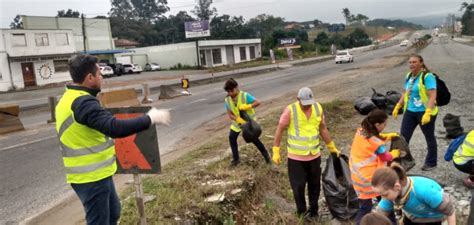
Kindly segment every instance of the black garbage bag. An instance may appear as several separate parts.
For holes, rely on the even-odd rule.
[[[327,159],[325,168],[322,175],[323,189],[324,194],[329,210],[333,216],[341,220],[349,220],[356,216],[359,209],[358,197],[353,187],[348,162],[348,157],[345,155],[341,155],[338,159],[335,154],[331,154],[331,156]]]
[[[462,126],[461,125],[460,116],[457,116],[449,113],[445,115],[445,116],[443,119],[443,126],[445,127],[446,131],[446,137],[452,139],[454,139],[464,134],[464,130]]]
[[[382,94],[377,92],[374,88],[372,88],[373,94],[371,98],[371,99],[373,102],[378,108],[383,110],[386,109],[387,105],[387,100],[386,96]]]
[[[241,125],[242,135],[246,143],[250,143],[256,140],[261,136],[262,132],[261,126],[254,120],[250,118],[246,112],[244,111],[240,111],[240,116],[246,121],[248,121],[246,123]]]
[[[391,90],[386,93],[386,107],[385,111],[389,114],[391,114],[393,111],[396,105],[402,96],[402,94],[396,91]],[[399,114],[401,114],[403,113],[403,109],[401,108],[400,107]]]
[[[368,115],[369,112],[373,110],[377,108],[377,107],[372,101],[370,97],[361,97],[355,100],[354,107],[361,115]]]
[[[415,161],[413,157],[409,148],[409,144],[406,141],[404,137],[400,136],[399,137],[393,138],[391,142],[390,150],[397,149],[401,150],[400,151],[400,157],[392,161],[399,163],[405,170],[406,171],[408,171],[416,165]]]

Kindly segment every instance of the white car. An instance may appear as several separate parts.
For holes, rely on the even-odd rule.
[[[148,71],[157,71],[161,70],[161,66],[157,63],[147,63],[145,67],[145,70]]]
[[[404,47],[408,46],[409,42],[409,40],[404,40],[400,43],[400,47]]]
[[[99,63],[99,66],[101,74],[105,77],[110,77],[114,75],[114,72],[112,68],[113,67],[107,66],[107,64],[103,63]]]
[[[335,60],[336,64],[342,63],[344,62],[349,63],[354,61],[354,58],[352,54],[348,51],[339,51],[336,55]]]
[[[141,73],[143,71],[142,67],[137,64],[123,64],[124,70],[123,68],[125,74],[126,73],[131,73],[129,74],[136,73]]]

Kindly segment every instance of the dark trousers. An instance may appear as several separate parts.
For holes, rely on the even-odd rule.
[[[443,223],[441,222],[424,223],[417,223],[413,222],[405,216],[403,219],[403,224],[406,225],[440,225]]]
[[[373,206],[372,199],[359,199],[359,210],[357,214],[355,219],[356,221],[356,225],[359,225],[361,220],[365,215],[370,213],[372,210]]]
[[[305,196],[306,183],[308,185],[309,211],[316,213],[318,212],[318,201],[320,193],[320,184],[321,170],[320,166],[321,162],[321,156],[315,159],[310,161],[300,161],[296,160],[288,159],[288,174],[290,183],[293,193],[296,204],[297,210],[297,214],[301,215],[307,211]]]
[[[414,131],[419,124],[427,143],[428,149],[428,153],[425,159],[425,165],[432,166],[437,166],[437,142],[435,136],[435,126],[436,116],[432,116],[430,122],[425,125],[421,125],[421,119],[424,113],[425,112],[412,112],[407,110],[403,117],[400,134],[406,139],[407,143],[409,143]]]
[[[234,161],[238,161],[241,159],[239,158],[238,145],[237,140],[240,133],[241,132],[236,132],[232,130],[230,130],[229,137],[229,141],[232,152],[233,159]],[[256,140],[252,142],[255,145],[262,155],[267,163],[270,163],[270,159],[269,154],[264,145],[259,139]]]
[[[454,166],[460,171],[470,175],[472,178],[474,175],[474,160],[469,160],[469,161],[462,165],[456,165],[458,164],[454,163]]]
[[[113,181],[112,176],[111,176],[95,182],[80,184],[70,184],[78,196],[82,203],[84,207],[86,215],[86,219],[87,225],[116,225],[119,218],[121,209],[120,202],[115,189]]]

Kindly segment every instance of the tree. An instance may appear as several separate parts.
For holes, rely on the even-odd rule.
[[[247,24],[247,25],[252,32],[254,32],[252,36],[261,38],[271,36],[271,35],[274,30],[283,29],[284,25],[284,18],[280,17],[276,17],[272,15],[264,14],[260,14],[255,17],[250,19]]]
[[[474,35],[474,3],[468,4],[470,3],[464,2],[461,6],[461,11],[464,10],[463,16],[461,17],[462,29],[462,34],[465,35]]]
[[[353,47],[358,47],[368,45],[372,44],[371,43],[370,37],[368,35],[364,30],[360,28],[356,28],[351,34],[349,34],[347,38],[348,38],[350,46]]]
[[[152,23],[158,20],[162,15],[168,11],[169,11],[169,7],[167,5],[167,0],[132,0],[130,1],[132,5],[133,6],[135,19],[147,23]]]
[[[217,10],[215,7],[211,8],[212,0],[198,0],[198,3],[191,12],[199,18],[197,19],[204,20],[208,20],[213,16],[217,14]]]
[[[80,12],[78,11],[74,11],[71,9],[66,10],[68,11],[63,10],[57,11],[57,17],[64,17],[79,18],[80,16]]]
[[[124,20],[130,20],[134,19],[135,15],[134,16],[133,8],[129,0],[112,0],[111,4],[112,6],[109,15],[111,18],[115,18]]]
[[[23,29],[23,24],[21,20],[21,16],[20,15],[16,15],[14,19],[13,18],[13,22],[11,22],[10,27],[12,29]]]
[[[330,45],[330,42],[329,37],[326,32],[322,32],[317,35],[316,39],[314,39],[314,43],[317,44],[324,46],[326,46]]]
[[[344,17],[346,21],[346,25],[350,25],[352,21],[353,16],[351,14],[350,10],[347,8],[343,8],[342,11]]]
[[[247,38],[251,37],[251,33],[249,29],[246,25],[244,20],[242,16],[235,16],[231,17],[231,16],[225,14],[221,16],[215,16],[211,21],[211,34],[213,38],[218,39],[238,39]]]
[[[323,22],[317,19],[316,18],[313,22],[313,25],[316,27],[318,27],[322,25],[323,23]]]
[[[364,26],[365,26],[367,21],[369,18],[366,16],[362,14],[356,14],[358,15],[354,17],[353,15],[353,21],[357,21],[358,24]]]

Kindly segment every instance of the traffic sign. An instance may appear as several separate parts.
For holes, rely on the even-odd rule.
[[[118,169],[117,174],[131,174],[135,173],[146,174],[157,174],[161,172],[161,166],[156,127],[152,124],[148,129],[132,135],[122,138],[115,138],[115,145]],[[108,110],[118,119],[129,119],[142,116],[152,108],[150,107],[127,107],[123,108],[109,108]]]

